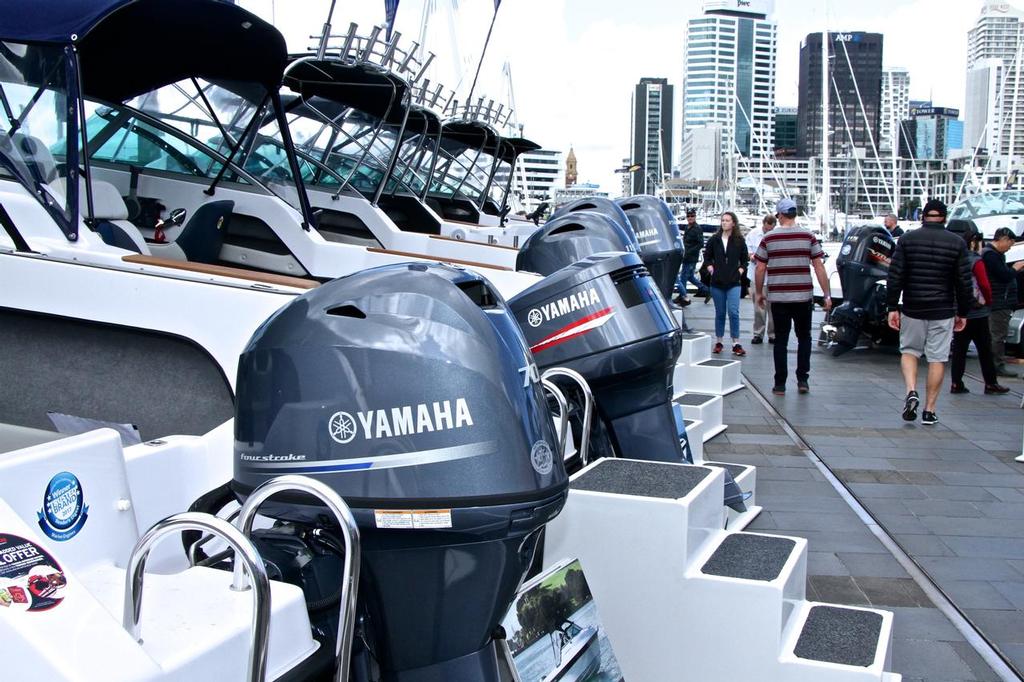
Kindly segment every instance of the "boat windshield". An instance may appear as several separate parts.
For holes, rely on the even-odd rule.
[[[495,157],[485,151],[460,145],[454,148],[448,147],[442,142],[441,155],[431,185],[431,193],[446,197],[467,199],[479,207],[493,170],[495,161]]]
[[[1012,190],[987,192],[968,197],[957,203],[950,212],[949,219],[974,219],[1000,215],[1019,215],[1024,213],[1024,192]]]
[[[332,118],[307,101],[301,113],[289,115],[289,126],[297,151],[330,171],[317,173],[315,168],[310,168],[311,177],[302,178],[310,184],[329,187],[350,186],[364,196],[372,199],[383,181],[400,132],[399,125],[380,125],[379,119],[357,110],[347,108],[340,116]]]
[[[211,155],[197,144],[177,139],[171,145],[183,145],[190,148],[180,150],[193,164],[177,155],[170,161],[159,160],[154,163],[170,163],[176,167],[168,169],[214,179],[221,170],[221,158],[228,158],[266,188],[301,212],[295,180],[273,108],[273,104],[265,89],[252,83],[234,83],[216,84],[200,80],[192,79],[169,85],[131,100],[128,105],[175,129],[215,153]],[[229,181],[246,182],[245,178],[229,169],[222,179]],[[241,142],[238,149],[232,157],[232,149]],[[172,136],[165,132],[163,136],[169,141]]]
[[[62,149],[68,135],[69,101],[66,79],[67,72],[64,54],[59,46],[0,42],[0,176],[16,180],[30,190],[33,196],[42,201],[53,216],[69,231],[75,231],[77,207],[71,207],[70,198],[57,191],[53,184],[59,178],[67,177],[67,168],[62,152],[59,157],[55,152]]]

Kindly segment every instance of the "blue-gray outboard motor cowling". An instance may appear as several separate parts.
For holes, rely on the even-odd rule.
[[[635,252],[634,238],[616,221],[599,212],[582,210],[565,213],[549,220],[523,243],[517,257],[516,269],[547,276],[564,267],[596,253],[611,252]]]
[[[838,345],[836,355],[856,346],[861,330],[870,325],[884,325],[886,314],[885,297],[885,281],[896,242],[886,228],[876,225],[861,225],[850,228],[847,232],[836,261],[836,267],[843,293],[843,302],[832,311],[829,317],[829,323],[836,328],[835,339]]]
[[[671,401],[672,371],[681,349],[681,332],[649,273],[636,253],[608,253],[591,256],[562,269],[508,301],[525,334],[539,368],[568,367],[581,373],[593,389],[602,423],[607,426],[614,451],[601,451],[600,441],[591,443],[593,457],[617,455],[639,459],[680,462],[684,459],[677,439]]]
[[[635,246],[637,246],[637,240],[631,228],[630,222],[623,209],[614,201],[604,197],[587,197],[562,205],[553,212],[549,221],[572,212],[583,211],[592,211],[604,215],[621,226]]]
[[[492,638],[530,564],[540,530],[563,506],[568,485],[549,410],[525,338],[498,293],[478,274],[436,264],[402,264],[371,269],[335,280],[291,301],[257,330],[241,356],[238,373],[234,489],[241,498],[264,481],[285,473],[315,476],[338,492],[351,507],[363,537],[359,609],[367,629],[368,659],[379,663],[382,682],[498,680]],[[298,529],[323,524],[324,511],[308,498],[280,495],[267,503],[260,512]]]
[[[638,243],[638,253],[666,300],[670,300],[677,280],[682,262],[683,249],[678,226],[670,208],[662,199],[648,195],[638,195],[617,200],[618,205],[623,209],[636,235]]]

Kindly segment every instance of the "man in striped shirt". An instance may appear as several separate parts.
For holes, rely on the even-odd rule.
[[[788,376],[787,348],[791,329],[795,330],[798,343],[796,376],[799,394],[809,392],[813,287],[811,277],[812,266],[824,293],[824,307],[827,312],[831,308],[830,287],[823,263],[824,253],[819,242],[809,231],[796,226],[797,205],[793,200],[787,198],[779,201],[776,208],[779,225],[764,237],[754,256],[757,262],[755,278],[756,305],[763,307],[767,304],[764,287],[766,282],[771,293],[771,311],[775,326],[776,340],[774,351],[775,374],[773,391],[774,395],[784,395]]]

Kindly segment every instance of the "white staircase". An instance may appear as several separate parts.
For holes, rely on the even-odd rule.
[[[701,421],[703,425],[702,440],[706,442],[726,430],[727,426],[723,423],[723,400],[721,396],[703,393],[696,393],[682,392],[673,397],[673,401],[677,408],[682,410],[686,419]]]
[[[677,395],[683,392],[708,393],[721,396],[737,391],[743,387],[740,361],[731,358],[724,353],[720,356],[712,357],[712,338],[704,333],[682,334],[682,350],[674,371],[673,384]]]
[[[893,682],[901,677],[888,672],[893,618],[889,612],[806,602],[806,539],[721,530],[722,471],[713,467],[608,459],[594,463],[573,476],[566,508],[547,526],[544,557],[549,564],[567,556],[580,559],[625,679],[671,681],[748,679],[769,682]]]

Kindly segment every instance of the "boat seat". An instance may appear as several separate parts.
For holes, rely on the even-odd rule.
[[[19,158],[46,183],[52,183],[57,177],[57,164],[48,147],[38,138],[22,133],[15,133],[9,136],[5,133],[0,133],[0,149],[9,149],[13,147],[16,152],[12,155],[15,160]]]
[[[93,228],[106,244],[144,255],[149,255],[150,251],[142,234],[136,226],[128,220],[129,213],[126,204],[115,186],[108,182],[94,178],[91,183],[93,211]],[[84,178],[79,177],[79,213],[85,217],[87,204],[85,192],[86,185]],[[66,196],[66,178],[57,178],[50,183],[55,190]]]
[[[207,202],[199,207],[187,222],[174,242],[181,250],[188,261],[213,265],[219,262],[220,252],[224,239],[224,233],[234,207],[234,202],[229,200]]]

